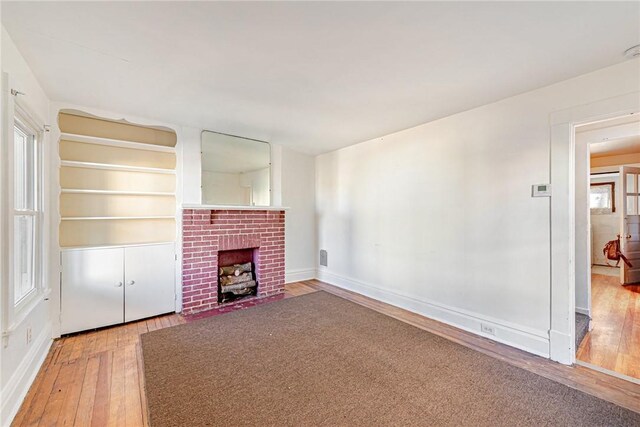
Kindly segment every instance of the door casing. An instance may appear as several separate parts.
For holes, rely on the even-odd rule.
[[[551,205],[551,284],[550,326],[549,335],[549,355],[552,360],[569,365],[575,363],[575,210],[576,185],[575,174],[576,162],[586,162],[587,158],[576,157],[575,134],[575,126],[610,119],[640,112],[640,91],[631,93],[555,112],[550,115],[550,135],[551,139],[550,152],[550,181],[552,190]]]

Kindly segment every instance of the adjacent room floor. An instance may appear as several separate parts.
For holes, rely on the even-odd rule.
[[[31,425],[120,425],[135,426],[148,425],[148,417],[139,337],[142,333],[183,323],[184,319],[180,316],[173,314],[75,335],[56,340],[51,350],[13,423],[14,426]],[[294,297],[319,290],[323,290],[377,311],[513,365],[609,401],[640,413],[640,385],[626,381],[583,367],[568,367],[528,353],[378,301],[313,280],[291,284],[286,286],[286,297]]]
[[[621,286],[617,275],[592,274],[592,330],[588,332],[579,347],[577,353],[578,360],[629,376],[640,379],[640,285]]]

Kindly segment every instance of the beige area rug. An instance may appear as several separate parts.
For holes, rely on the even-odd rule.
[[[369,309],[324,292],[316,292],[141,335],[149,415],[151,426],[368,426],[390,425],[415,426],[640,426],[640,415],[480,353]]]

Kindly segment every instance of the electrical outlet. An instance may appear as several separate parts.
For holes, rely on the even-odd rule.
[[[481,326],[481,331],[487,334],[494,335],[495,337],[495,329],[493,326],[486,324],[482,323]]]
[[[32,339],[32,329],[29,325],[26,330],[26,334],[27,344],[30,344]]]

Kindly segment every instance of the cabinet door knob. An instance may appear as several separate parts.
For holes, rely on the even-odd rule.
[[[122,282],[118,282],[115,286],[116,287],[122,287],[123,285],[123,283]]]
[[[130,286],[135,284],[135,282],[136,281],[132,280],[128,282],[129,287]]]

